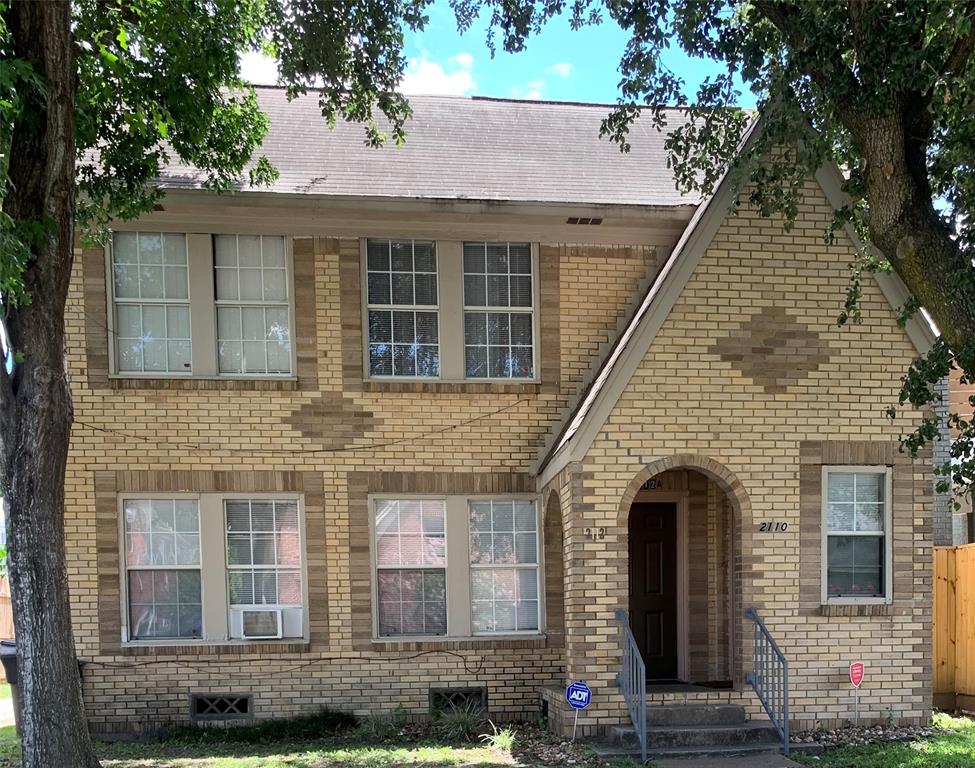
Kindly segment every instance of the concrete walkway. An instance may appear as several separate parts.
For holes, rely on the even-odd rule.
[[[733,757],[710,757],[671,759],[653,759],[653,768],[803,768],[799,764],[781,755],[767,754],[752,755]]]
[[[0,700],[0,727],[10,726],[14,725],[14,711],[12,698],[8,698],[6,699]]]

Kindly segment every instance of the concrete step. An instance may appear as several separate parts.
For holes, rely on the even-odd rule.
[[[747,722],[733,725],[698,725],[654,726],[648,728],[648,747],[654,749],[663,749],[736,747],[773,744],[777,743],[777,733],[768,722]],[[608,738],[611,743],[631,747],[639,745],[637,734],[633,726],[616,726],[609,729]]]
[[[733,725],[744,724],[747,720],[744,706],[736,704],[647,704],[647,722],[650,727],[658,726],[703,725]]]

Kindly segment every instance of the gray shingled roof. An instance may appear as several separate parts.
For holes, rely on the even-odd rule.
[[[321,116],[314,95],[288,102],[281,88],[258,87],[260,104],[269,116],[271,127],[262,149],[281,173],[270,192],[346,196],[455,199],[658,206],[693,205],[699,200],[678,194],[665,160],[664,136],[646,120],[638,120],[630,132],[631,151],[624,155],[612,141],[599,138],[600,121],[611,111],[609,106],[459,97],[410,96],[414,115],[407,125],[406,145],[371,149],[364,144],[362,126],[342,122],[331,131]],[[166,187],[199,188],[202,178],[197,170],[173,164],[160,181]],[[667,124],[675,127],[687,120],[683,111],[671,110]]]

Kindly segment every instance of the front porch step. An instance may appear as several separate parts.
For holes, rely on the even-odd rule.
[[[777,742],[777,733],[770,723],[754,722],[742,722],[734,725],[716,725],[712,724],[694,725],[686,725],[648,726],[648,748],[652,750],[735,748],[759,746],[766,749],[770,745],[775,749]],[[609,729],[609,743],[629,747],[640,746],[635,729],[631,726],[617,726]]]
[[[648,704],[646,709],[648,727],[656,726],[737,725],[745,724],[747,720],[745,709],[741,704]]]

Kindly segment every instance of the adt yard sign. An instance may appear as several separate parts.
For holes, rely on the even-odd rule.
[[[585,709],[591,702],[592,693],[588,686],[583,682],[576,681],[567,686],[565,696],[567,703],[573,708],[577,710]]]
[[[579,711],[586,708],[591,703],[592,693],[589,687],[584,682],[576,681],[566,687],[565,694],[565,698],[567,702],[575,711],[572,740],[575,740]]]

